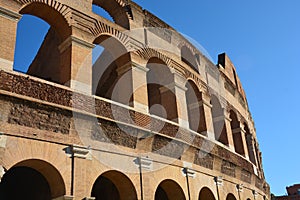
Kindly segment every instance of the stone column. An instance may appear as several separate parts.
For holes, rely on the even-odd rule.
[[[212,106],[210,102],[210,97],[207,95],[203,93],[202,98],[202,104],[205,117],[206,130],[207,131],[201,134],[207,135],[208,138],[215,139],[214,129],[213,125],[212,112]]]
[[[60,78],[60,82],[70,87],[75,90],[88,94],[92,94],[92,52],[94,45],[75,36],[69,36],[59,47],[61,58],[61,65]]]
[[[238,141],[242,143],[241,146],[242,144],[243,149],[243,153],[240,153],[247,159],[249,159],[248,149],[247,148],[246,137],[246,133],[242,126],[241,125],[240,123],[240,127],[233,130],[231,130],[231,132],[234,139],[235,135],[235,134],[240,135],[241,139],[241,141]]]
[[[141,112],[148,113],[149,112],[148,105],[147,81],[147,73],[149,69],[137,63],[131,61],[125,65],[120,68],[117,69],[118,77],[118,82],[114,89],[116,93],[118,99],[126,104],[132,105],[135,109],[136,110]]]
[[[72,189],[73,187],[72,195],[77,199],[91,199],[90,196],[90,187],[91,181],[89,178],[89,169],[90,169],[89,165],[91,165],[91,161],[92,157],[91,156],[90,151],[87,147],[76,145],[75,145],[70,146],[70,147],[72,155],[72,185],[73,183]]]
[[[186,79],[180,74],[175,70],[171,71],[174,75],[174,84],[167,86],[171,91],[173,91],[176,97],[176,101],[178,117],[178,124],[183,127],[188,129],[189,127],[188,116],[188,112],[186,98],[186,94],[187,88],[185,87],[185,83]]]
[[[249,157],[250,161],[253,162],[254,165],[257,166],[257,158],[256,156],[254,142],[253,143],[254,139],[252,134],[251,134],[247,134],[246,137],[247,142],[248,140],[247,144],[249,145],[248,149]]]
[[[241,134],[244,150],[244,152],[245,158],[249,160],[249,154],[247,145],[246,136],[246,131],[245,131],[243,126],[241,125],[243,124],[240,124],[241,128]]]
[[[139,188],[141,196],[137,198],[140,200],[141,199],[149,199],[153,198],[152,196],[153,192],[151,189],[151,178],[153,178],[152,175],[151,171],[153,170],[153,162],[150,158],[144,157],[139,157],[134,160],[134,161],[136,165],[139,170],[140,176],[139,175],[140,181],[140,188]],[[137,190],[139,189],[137,188],[136,188]]]
[[[231,127],[231,121],[232,121],[229,116],[230,116],[230,113],[225,110],[224,113],[225,118],[224,121],[225,119],[226,133],[227,131],[228,144],[229,148],[233,151],[235,151],[233,136],[232,130]]]
[[[13,70],[14,57],[16,40],[17,30],[17,24],[22,15],[19,14],[1,7],[0,8],[0,39],[1,37],[0,46],[0,69],[7,70]]]

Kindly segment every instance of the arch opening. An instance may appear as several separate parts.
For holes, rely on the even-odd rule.
[[[198,88],[193,81],[189,80],[186,84],[185,86],[187,89],[186,94],[186,98],[188,113],[188,117],[189,125],[190,129],[194,131],[202,134],[206,134],[206,130],[207,130],[203,105],[202,94],[199,90]]]
[[[108,13],[110,17],[108,17],[109,20],[112,19],[112,21],[126,29],[129,29],[130,25],[129,20],[129,16],[127,12],[130,10],[128,6],[121,6],[117,1],[113,0],[108,0],[110,1],[104,0],[93,0],[93,2],[92,2],[94,6],[98,6],[100,7]],[[96,13],[98,14],[97,11]],[[104,15],[99,15],[102,16]]]
[[[131,71],[130,70],[130,55],[127,51],[125,47],[120,41],[113,37],[106,35],[102,35],[96,39],[94,43],[98,45],[93,49],[93,63],[92,82],[93,94],[102,97],[124,104],[124,105],[133,106],[132,99],[133,88],[132,85],[132,74],[127,72]]]
[[[231,110],[230,112],[231,126],[233,136],[233,140],[236,153],[237,153],[244,156],[245,155],[243,142],[242,138],[242,134],[241,130],[240,123],[235,112]]]
[[[49,200],[60,197],[65,195],[65,185],[63,180],[59,172],[50,164],[44,161],[38,160],[27,160],[17,164],[6,172],[3,177],[0,184],[0,199],[10,199],[14,200],[25,199],[38,200],[42,199]]]
[[[66,69],[63,69],[62,54],[59,49],[60,44],[69,36],[71,32],[67,22],[61,14],[53,8],[41,2],[33,2],[24,6],[19,13],[22,14],[22,19],[18,22],[17,37],[16,41],[14,70],[29,74],[30,75],[60,84],[64,84],[70,80],[70,74],[66,73]]]
[[[235,196],[233,194],[229,193],[226,198],[226,200],[236,200]]]
[[[109,171],[102,174],[102,175],[98,177],[93,186],[91,196],[96,198],[96,200],[126,200],[128,199],[137,200],[137,194],[135,189],[134,186],[129,178],[125,175],[120,172],[114,171]]]
[[[214,95],[213,94],[211,98],[212,112],[213,123],[215,138],[216,140],[224,144],[225,145],[229,145],[228,138],[225,121],[224,110],[221,105],[219,99]]]
[[[186,200],[185,195],[182,189],[179,184],[172,180],[165,180],[161,182],[157,188],[155,194],[155,200]]]
[[[115,22],[111,15],[105,10],[101,7],[95,4],[93,4],[92,7],[92,11],[96,14],[114,23],[115,23]]]
[[[215,200],[214,194],[212,192],[209,188],[205,187],[203,188],[202,188],[199,194],[199,200]]]
[[[176,99],[175,92],[174,77],[170,70],[165,63],[161,60],[157,58],[150,58],[147,64],[147,67],[149,70],[147,74],[147,81],[148,101],[149,113],[175,122],[178,122],[178,116]]]

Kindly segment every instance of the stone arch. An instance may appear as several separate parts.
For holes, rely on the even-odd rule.
[[[189,123],[190,129],[191,129],[199,133],[203,133],[207,130],[203,105],[203,103],[202,94],[197,86],[194,81],[190,80],[188,80],[185,86],[187,89],[186,94],[186,98],[188,114]]]
[[[67,13],[71,11],[69,7],[54,0],[50,0],[48,1],[44,0],[40,1],[35,0],[27,1],[23,0],[19,2],[22,4],[19,13],[23,15],[29,15],[34,16],[44,21],[50,25],[50,27],[35,56],[34,57],[32,62],[28,68],[27,74],[41,78],[47,80],[61,84],[65,84],[70,80],[71,76],[70,71],[71,64],[62,60],[68,60],[60,48],[61,44],[71,35],[71,29]],[[27,27],[33,29],[34,31],[34,27]]]
[[[99,176],[96,181],[95,181],[92,189],[91,196],[96,198],[96,200],[102,199],[103,200],[108,200],[112,199],[117,200],[126,200],[128,199],[137,200],[137,193],[135,188],[131,180],[124,174],[118,171],[112,170],[113,171],[108,171]]]
[[[65,184],[62,177],[60,173],[54,166],[47,162],[42,160],[34,159],[25,160],[18,163],[9,169],[4,175],[1,182],[1,189],[5,189],[7,193],[3,193],[1,190],[2,195],[16,195],[17,199],[19,194],[23,194],[27,188],[28,190],[27,196],[34,200],[43,199],[52,199],[60,197],[66,194]],[[43,192],[39,191],[38,192],[36,187],[40,188]],[[37,196],[33,198],[33,193]]]
[[[132,91],[132,77],[130,73],[126,73],[130,63],[131,58],[129,53],[125,45],[117,38],[113,36],[107,34],[103,34],[95,39],[94,44],[100,45],[103,49],[103,51],[99,57],[96,60],[93,66],[92,78],[93,80],[93,93],[99,96],[119,102],[125,104],[131,105],[130,101],[132,101],[131,97]],[[129,76],[125,79],[124,76]],[[123,88],[119,88],[120,85]]]
[[[148,60],[155,57],[156,58],[160,59],[161,60],[168,66],[172,66],[172,60],[167,56],[162,53],[157,51],[157,50],[150,48],[145,48],[141,49],[140,48],[137,52],[136,50],[136,54],[143,58],[143,59]]]
[[[178,122],[177,101],[174,89],[174,76],[170,69],[164,61],[157,57],[153,57],[148,60],[147,67],[149,70],[147,74],[147,83],[148,99],[149,113],[176,122]]]
[[[45,21],[58,32],[60,37],[62,41],[71,35],[71,30],[69,20],[69,16],[66,15],[70,12],[70,8],[67,6],[54,0],[19,0],[21,1],[17,1],[22,4],[22,6],[19,12],[21,14],[27,14],[35,16],[40,18],[44,20]]]
[[[155,200],[186,200],[185,195],[182,189],[179,184],[172,180],[168,179],[163,181],[158,185],[158,186],[155,193]]]
[[[240,154],[241,155],[245,155],[245,152],[243,142],[241,129],[240,125],[240,121],[239,121],[236,113],[232,110],[230,111],[231,127],[231,128],[233,136],[233,140],[236,153]]]
[[[228,138],[225,121],[224,110],[217,96],[213,94],[211,96],[212,114],[214,130],[215,138],[218,141],[226,145],[228,145]]]
[[[200,192],[199,195],[199,200],[215,200],[215,197],[212,191],[207,187],[203,187]]]
[[[226,200],[236,200],[236,197],[231,193],[229,193],[226,198]]]
[[[102,8],[107,12],[109,13],[109,14],[113,19],[115,23],[123,27],[124,28],[129,29],[130,27],[130,22],[129,24],[131,10],[130,12],[130,7],[123,2],[122,1],[110,0],[93,0],[92,3]]]

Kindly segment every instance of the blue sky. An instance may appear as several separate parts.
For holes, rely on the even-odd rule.
[[[165,21],[177,30],[194,39],[206,49],[215,63],[218,53],[226,52],[234,63],[247,95],[249,106],[256,124],[257,134],[263,154],[263,161],[266,178],[271,186],[271,191],[277,195],[285,194],[285,187],[300,182],[300,177],[296,175],[300,165],[300,160],[297,156],[298,152],[300,137],[299,131],[296,125],[299,124],[300,98],[298,85],[299,77],[300,39],[300,0],[294,0],[283,1],[279,0],[248,1],[232,0],[225,1],[217,0],[193,0],[178,1],[137,0],[135,1]],[[20,36],[24,34],[24,38],[18,38],[15,68],[24,71],[24,67],[29,65],[44,36],[47,31],[48,25],[30,17],[24,17],[19,24],[18,31]],[[33,38],[25,39],[33,33]],[[25,27],[35,27],[30,29]]]

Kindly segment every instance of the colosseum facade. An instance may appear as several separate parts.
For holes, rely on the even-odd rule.
[[[0,199],[49,200],[90,200],[94,199],[117,200],[226,200],[262,200],[269,199],[269,186],[265,180],[256,132],[245,94],[235,68],[229,57],[225,53],[218,55],[218,62],[214,63],[194,44],[157,17],[130,0],[0,0],[0,184]],[[26,74],[14,70],[14,58],[18,24],[23,15],[30,15],[40,18],[49,24],[50,28]],[[93,12],[93,7],[101,7],[112,17],[113,21],[108,20]],[[100,47],[99,56],[95,56],[95,50]],[[34,26],[28,28],[34,30]]]

